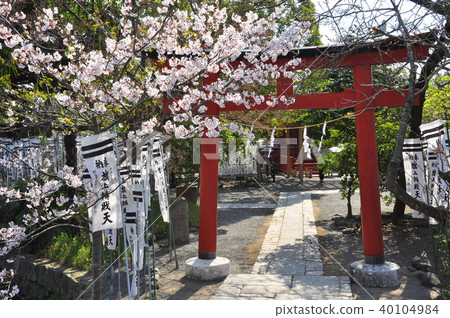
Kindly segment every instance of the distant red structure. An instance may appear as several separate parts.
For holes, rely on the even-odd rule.
[[[293,129],[288,127],[280,137],[281,138],[288,138],[295,139],[296,143],[289,144],[289,150],[283,148],[287,146],[275,143],[269,159],[270,163],[275,167],[276,171],[281,171],[290,176],[294,176],[299,177],[302,181],[304,176],[306,177],[320,173],[317,166],[317,159],[312,153],[310,160],[304,155],[299,158],[301,150],[303,153],[303,128],[297,128]],[[289,156],[285,156],[288,154],[289,152]]]

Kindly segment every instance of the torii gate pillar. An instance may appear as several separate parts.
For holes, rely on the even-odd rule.
[[[185,272],[187,277],[198,280],[217,280],[227,277],[229,274],[230,261],[225,258],[216,256],[217,244],[217,220],[218,216],[217,212],[218,194],[218,175],[219,153],[219,138],[208,138],[203,135],[201,139],[200,158],[200,200],[198,257],[189,259],[186,262]],[[208,103],[208,111],[207,115],[212,116],[219,117],[219,109],[217,105],[213,103]],[[211,74],[209,80],[214,79],[214,74]]]
[[[374,108],[367,108],[369,102],[365,101],[356,106],[356,131],[357,147],[358,165],[360,186],[361,214],[361,218],[363,233],[364,257],[365,262],[371,264],[384,264],[384,254],[382,230],[380,197],[378,169],[377,146],[376,141]],[[354,89],[363,93],[367,96],[371,96],[372,74],[371,65],[358,65],[353,68],[354,84]]]
[[[377,287],[398,286],[400,282],[399,265],[389,262],[385,262],[384,253],[382,228],[380,194],[379,187],[378,164],[374,108],[368,108],[369,100],[361,102],[356,108],[356,134],[359,178],[360,184],[361,216],[364,255],[364,261],[352,262],[351,266],[354,277],[363,285]],[[354,89],[361,92],[366,96],[372,96],[372,72],[371,65],[357,65],[353,67],[353,80]]]

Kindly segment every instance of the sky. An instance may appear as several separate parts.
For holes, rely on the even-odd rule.
[[[322,36],[322,42],[326,45],[335,44],[339,34],[335,31],[337,27],[342,30],[353,29],[356,36],[357,30],[362,28],[361,32],[367,33],[369,27],[377,27],[387,20],[387,31],[389,32],[399,28],[399,24],[392,10],[392,5],[391,0],[311,0],[315,5],[316,13],[321,14],[328,11],[327,7],[334,7],[333,14],[337,16],[340,12],[344,12],[344,17],[339,20],[339,25],[335,22],[333,26],[325,21],[320,21],[320,32]],[[424,9],[407,0],[392,0],[399,8],[402,17],[407,23],[408,29],[413,33],[417,33],[427,31],[431,28],[435,27],[437,23],[435,17]],[[354,14],[358,10],[354,8],[361,8],[364,13]],[[351,7],[349,4],[355,4]],[[377,8],[377,11],[371,9]]]

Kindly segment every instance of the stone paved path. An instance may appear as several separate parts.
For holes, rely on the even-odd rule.
[[[245,300],[256,299],[288,300],[293,299],[316,300],[326,299],[347,300],[352,299],[352,294],[349,277],[343,276],[323,276],[323,270],[310,192],[281,192],[278,201],[271,224],[268,229],[258,257],[250,274],[236,274],[228,276],[216,293],[211,299],[222,299],[226,300],[241,299]]]

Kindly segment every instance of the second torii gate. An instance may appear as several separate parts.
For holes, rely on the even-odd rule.
[[[241,111],[291,109],[317,109],[354,107],[356,114],[356,125],[357,151],[360,185],[361,213],[364,255],[364,264],[385,264],[381,216],[381,212],[374,110],[375,107],[405,106],[408,91],[384,90],[373,86],[372,77],[372,65],[387,64],[408,61],[406,44],[402,43],[392,44],[389,40],[365,44],[354,50],[350,50],[343,47],[325,47],[301,49],[293,54],[281,57],[274,63],[282,65],[295,57],[300,57],[303,61],[294,69],[307,69],[349,67],[353,68],[353,89],[347,89],[339,93],[322,93],[302,95],[294,95],[292,80],[284,78],[277,79],[277,94],[295,98],[295,102],[289,105],[281,104],[270,108],[265,102],[250,109],[230,102],[226,104],[224,108],[220,108],[211,101],[208,105],[208,115],[218,117],[221,111]],[[216,259],[217,237],[218,168],[218,138],[206,138],[209,140],[201,145],[200,179],[200,213],[198,259],[208,261]],[[415,60],[424,60],[429,52],[426,46],[417,45],[412,48]],[[205,79],[213,80],[214,75]],[[416,98],[415,105],[420,101]],[[346,50],[345,54],[341,53]]]

